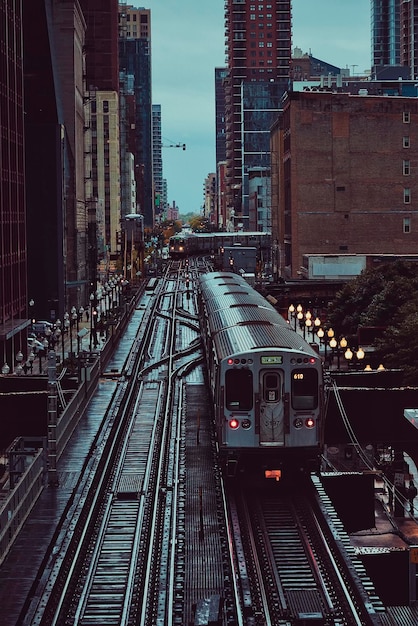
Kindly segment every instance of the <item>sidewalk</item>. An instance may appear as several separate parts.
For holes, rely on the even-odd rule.
[[[50,347],[46,347],[43,351],[37,350],[34,351],[35,357],[31,360],[29,357],[30,349],[28,345],[28,359],[25,363],[27,375],[46,374],[48,366],[48,352],[53,349],[57,357],[57,364],[61,364],[69,359],[75,358],[79,355],[87,353],[100,351],[106,343],[107,337],[103,337],[97,328],[95,332],[92,329],[90,320],[83,319],[62,333],[56,343],[50,340]],[[39,335],[35,341],[41,342],[44,341],[45,337]]]

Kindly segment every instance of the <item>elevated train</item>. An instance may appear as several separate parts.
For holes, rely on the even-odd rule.
[[[203,233],[196,233],[185,230],[171,237],[169,241],[169,254],[171,258],[178,259],[197,254],[206,255],[218,254],[221,248],[230,246],[239,245],[245,247],[253,247],[257,248],[262,256],[269,255],[271,248],[271,234],[267,232],[225,232]]]
[[[209,381],[214,407],[214,418],[221,462],[227,475],[231,476],[249,470],[278,479],[282,474],[318,470],[323,446],[324,418],[323,377],[322,363],[318,354],[284,319],[272,306],[239,275],[227,272],[210,272],[200,276],[198,292],[199,310]]]
[[[181,259],[197,253],[197,245],[196,236],[193,232],[189,231],[181,231],[181,232],[169,238],[169,254],[170,258],[175,259]]]

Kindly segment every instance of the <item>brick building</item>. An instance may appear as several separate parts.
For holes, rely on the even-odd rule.
[[[273,236],[279,249],[278,272],[280,276],[295,278],[301,276],[304,255],[397,254],[415,254],[418,249],[418,181],[415,170],[418,159],[418,98],[356,95],[323,91],[287,92],[283,102],[283,110],[271,131],[272,152],[278,155],[278,167],[274,168],[272,184]]]

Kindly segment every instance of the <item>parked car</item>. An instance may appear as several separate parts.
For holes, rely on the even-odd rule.
[[[47,321],[37,321],[32,323],[31,327],[31,331],[37,334],[44,334],[48,328],[52,329],[53,325],[53,324]]]
[[[36,352],[40,351],[45,349],[43,343],[36,339],[31,337],[28,337],[27,342],[28,348]]]

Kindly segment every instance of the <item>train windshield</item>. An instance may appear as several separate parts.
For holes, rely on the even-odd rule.
[[[292,383],[291,395],[292,397],[292,407],[296,410],[308,410],[317,408],[318,404],[318,373],[315,369],[302,368],[293,370],[291,379]]]
[[[228,410],[235,410],[248,411],[253,408],[253,383],[251,370],[243,369],[231,369],[226,371],[225,376],[225,402]]]

